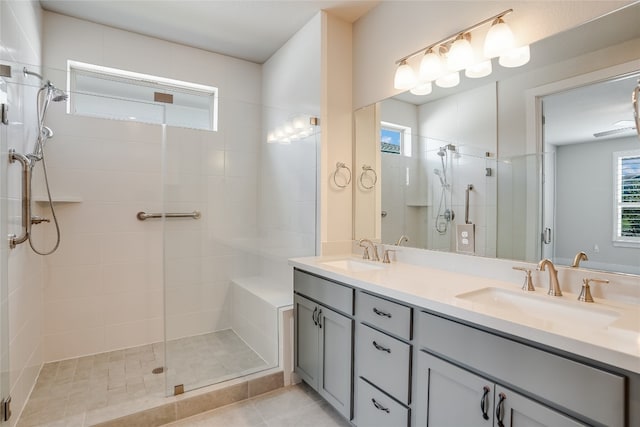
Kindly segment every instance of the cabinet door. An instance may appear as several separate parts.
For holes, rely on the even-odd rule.
[[[496,426],[501,427],[565,427],[587,426],[587,424],[580,423],[509,389],[496,385],[495,392],[496,410],[494,414],[496,419]]]
[[[317,315],[319,311],[319,306],[307,299],[295,294],[294,301],[294,314],[295,318],[294,325],[294,332],[295,336],[294,345],[295,372],[308,384],[314,389],[318,389],[319,359],[319,343],[318,336]]]
[[[441,427],[447,426],[456,427],[491,427],[493,423],[493,409],[494,385],[489,381],[442,360],[425,353],[420,353],[420,359],[418,393],[419,399],[416,403],[418,426]]]
[[[319,325],[320,337],[320,355],[321,365],[318,392],[347,419],[351,419],[352,411],[352,376],[353,320],[320,305]]]

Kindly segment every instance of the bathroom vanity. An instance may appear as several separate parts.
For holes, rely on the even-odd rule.
[[[295,316],[295,372],[356,426],[539,426],[640,426],[640,314],[637,305],[614,301],[598,301],[594,304],[579,303],[571,293],[559,298],[547,296],[544,288],[527,294],[511,283],[401,263],[387,264],[332,257],[315,257],[290,260],[294,268]]]

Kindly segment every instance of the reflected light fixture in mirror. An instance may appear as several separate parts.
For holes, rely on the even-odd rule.
[[[412,94],[421,96],[430,94],[432,91],[432,83],[430,82],[425,82],[427,83],[423,83],[419,84],[411,89],[410,91]]]
[[[529,62],[530,58],[530,51],[529,44],[521,47],[513,49],[503,54],[499,58],[499,64],[504,67],[513,68],[518,67],[524,65]]]
[[[452,73],[444,75],[435,81],[436,85],[442,88],[451,88],[457,86],[460,82],[459,72],[457,71]]]
[[[466,68],[465,72],[465,76],[469,78],[481,78],[490,75],[492,71],[492,65],[491,60],[486,60],[479,63],[470,66]]]
[[[509,9],[500,13],[406,56],[395,62],[398,66],[394,78],[394,87],[399,90],[410,90],[414,94],[429,94],[427,83],[435,82],[437,86],[445,88],[453,87],[459,84],[460,78],[457,72],[464,69],[466,78],[480,78],[490,75],[492,71],[491,58],[499,57],[498,63],[504,67],[511,68],[521,66],[529,62],[530,53],[528,45],[515,48],[516,42],[512,31],[504,21],[504,16],[514,11]],[[472,36],[470,32],[488,23],[492,23],[484,42],[483,52],[476,55],[470,42]],[[424,52],[424,56],[420,62],[418,75],[408,63],[408,60]],[[457,73],[444,75],[447,69]],[[446,52],[446,66],[442,57]],[[480,58],[477,62],[476,57]]]

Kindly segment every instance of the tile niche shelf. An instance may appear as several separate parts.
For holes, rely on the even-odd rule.
[[[79,196],[69,195],[61,195],[59,196],[55,195],[51,197],[53,203],[80,203],[84,200]],[[32,197],[33,201],[37,203],[48,204],[49,202],[47,195],[36,195]]]

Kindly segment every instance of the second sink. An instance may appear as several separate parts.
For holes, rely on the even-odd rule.
[[[578,327],[605,328],[620,317],[620,313],[612,310],[591,306],[584,306],[580,303],[572,301],[563,301],[549,298],[545,295],[535,295],[493,287],[488,287],[457,295],[456,298],[468,301],[486,310],[494,310],[499,311],[501,315],[509,314],[516,318],[526,317],[542,323],[545,327],[552,328],[561,327],[565,328]]]
[[[358,261],[353,259],[343,259],[339,260],[322,262],[321,264],[325,266],[332,267],[352,272],[359,272],[375,270],[383,269],[385,267],[371,262]]]

